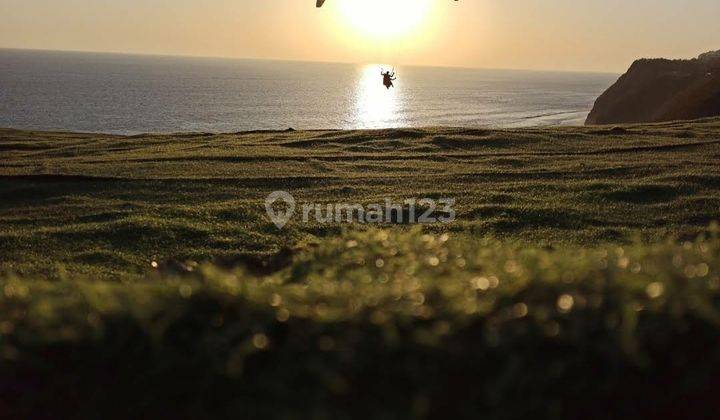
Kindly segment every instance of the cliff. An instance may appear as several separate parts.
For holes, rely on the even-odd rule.
[[[585,124],[642,123],[701,118],[720,115],[720,50],[703,54],[694,60],[645,59],[637,60],[623,76],[597,99],[593,108],[587,119]]]

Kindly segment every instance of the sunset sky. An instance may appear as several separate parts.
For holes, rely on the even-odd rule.
[[[253,58],[364,63],[379,62],[441,66],[608,71],[621,73],[636,57],[692,57],[709,50],[720,49],[720,0],[463,0],[457,3],[449,0],[328,0],[323,9],[316,9],[312,0],[0,0],[0,47]]]

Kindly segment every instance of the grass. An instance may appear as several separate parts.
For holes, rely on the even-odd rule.
[[[144,282],[27,280],[10,276],[1,282],[2,342],[3,399],[17,417],[70,413],[84,419],[115,405],[114,416],[297,418],[408,418],[467,417],[508,418],[653,417],[702,413],[713,404],[720,357],[716,339],[720,325],[720,240],[715,237],[683,243],[548,249],[493,240],[464,240],[449,234],[429,235],[415,229],[405,232],[386,230],[347,233],[299,253],[290,265],[272,275],[254,276],[241,269],[231,272],[203,265],[182,276],[149,278]]]
[[[720,218],[720,119],[641,126],[501,130],[440,128],[367,131],[277,132],[121,136],[0,130],[0,310],[0,407],[17,418],[66,414],[89,418],[110,407],[123,407],[110,416],[330,418],[418,418],[448,416],[571,418],[702,416],[711,405],[718,363],[720,244],[713,221]],[[265,216],[264,197],[283,188],[302,202],[371,203],[425,197],[455,197],[458,221],[422,227],[291,223],[280,231]]]

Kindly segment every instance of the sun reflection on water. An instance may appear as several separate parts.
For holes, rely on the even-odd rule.
[[[400,108],[400,99],[398,93],[397,81],[394,88],[387,89],[382,85],[381,65],[366,65],[360,71],[360,75],[357,84],[357,89],[355,95],[357,113],[356,118],[359,126],[365,128],[372,128],[395,127],[401,125]]]

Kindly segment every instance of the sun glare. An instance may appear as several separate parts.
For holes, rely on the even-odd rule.
[[[363,35],[378,38],[394,36],[407,36],[418,30],[427,19],[430,13],[433,0],[337,0],[339,10],[345,23],[350,28]]]
[[[398,88],[387,89],[382,85],[381,66],[373,64],[374,65],[367,65],[360,69],[360,76],[358,81],[356,95],[357,121],[360,126],[364,128],[377,128],[401,125],[403,122],[398,115],[400,111],[400,101],[398,97]],[[384,69],[391,70],[388,66]]]

